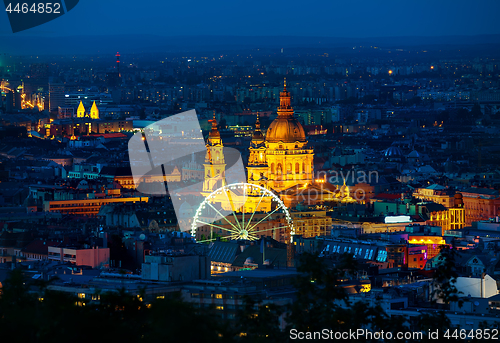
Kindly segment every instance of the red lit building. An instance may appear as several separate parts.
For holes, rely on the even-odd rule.
[[[58,261],[62,263],[67,262],[80,266],[91,266],[92,268],[96,268],[104,264],[109,264],[110,250],[109,248],[93,247],[94,248],[85,249],[52,247],[48,247],[48,260]]]

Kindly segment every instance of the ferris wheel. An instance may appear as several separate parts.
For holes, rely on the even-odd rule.
[[[198,242],[207,242],[215,240],[219,237],[223,239],[234,240],[256,240],[263,236],[270,236],[279,241],[290,243],[294,232],[293,221],[287,208],[278,196],[269,190],[259,185],[247,183],[235,183],[220,187],[205,197],[203,201],[197,209],[191,225],[191,235],[196,238]]]

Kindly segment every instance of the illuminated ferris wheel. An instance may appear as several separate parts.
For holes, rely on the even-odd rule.
[[[191,227],[191,235],[196,238],[198,242],[209,242],[219,238],[231,240],[256,240],[263,236],[270,236],[279,241],[289,243],[294,233],[293,221],[287,208],[279,197],[269,190],[259,185],[247,183],[234,183],[219,188],[207,195],[196,211]]]

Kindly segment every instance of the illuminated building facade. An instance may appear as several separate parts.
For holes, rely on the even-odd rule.
[[[147,175],[136,181],[136,182],[141,183],[164,183],[165,181],[170,182],[180,182],[182,177],[180,172],[177,166],[164,165],[165,175]],[[134,182],[134,178],[131,172],[129,173],[125,173],[121,175],[114,175],[113,181],[119,183],[121,187],[128,189],[136,189],[136,186]]]
[[[431,201],[442,205],[448,208],[452,208],[454,204],[453,197],[448,194],[446,187],[437,184],[433,184],[425,188],[417,188],[413,194],[413,197],[425,201]]]
[[[295,235],[300,235],[305,238],[312,237],[329,235],[332,225],[332,218],[326,214],[326,211],[303,211],[299,212],[290,212],[293,219],[295,231]]]
[[[53,261],[57,261],[61,263],[71,263],[80,266],[85,265],[94,268],[100,267],[102,265],[109,265],[110,252],[110,248],[94,247],[89,249],[67,248],[48,246],[48,259]]]
[[[390,214],[412,216],[419,215],[425,220],[427,225],[434,226],[438,226],[442,227],[441,234],[445,231],[461,229],[466,226],[467,220],[467,214],[465,209],[462,195],[458,192],[452,199],[453,206],[449,208],[434,202],[423,202],[415,204],[408,202],[402,202],[397,200],[389,201],[377,201],[373,202],[374,212],[381,215],[388,215]],[[380,232],[379,230],[374,231],[368,228],[363,232]],[[387,227],[387,231],[392,231],[388,225]],[[376,225],[372,225],[374,230]]]
[[[495,217],[500,215],[500,194],[498,190],[483,188],[478,188],[472,187],[461,192],[463,196],[463,201],[466,214],[466,225],[471,225],[471,223]]]
[[[148,197],[121,197],[119,198],[104,198],[94,199],[72,200],[48,201],[43,201],[43,208],[44,212],[57,212],[65,214],[86,215],[98,215],[101,206],[112,203],[139,203],[143,202],[147,203],[149,199]]]
[[[424,242],[414,243],[414,244],[410,242],[410,244],[390,244],[386,245],[387,253],[388,268],[413,268],[424,269],[427,261],[427,246]]]
[[[445,231],[461,229],[466,226],[466,211],[464,207],[463,199],[462,194],[456,193],[453,199],[453,207],[449,208],[444,211],[433,212],[429,213],[429,220],[426,221],[428,225],[435,226],[441,226],[443,235]]]
[[[294,186],[311,184],[313,180],[313,150],[306,147],[308,143],[303,127],[294,116],[294,112],[291,106],[291,96],[287,90],[285,81],[284,89],[280,94],[280,105],[278,109],[278,117],[272,122],[267,131],[265,139],[260,129],[260,123],[257,118],[255,133],[252,138],[248,168],[248,182],[257,184],[279,192]]]
[[[278,116],[268,128],[266,138],[262,133],[258,116],[251,144],[247,170],[248,174],[248,183],[253,183],[278,192],[296,186],[305,186],[313,183],[313,150],[306,147],[308,143],[303,127],[294,116],[294,112],[291,106],[291,98],[285,84],[284,89],[280,94],[280,105],[278,109]],[[203,192],[207,195],[212,191],[223,186],[224,174],[226,166],[223,151],[223,145],[220,134],[217,128],[217,122],[214,116],[207,144],[207,153],[204,166],[204,179]]]
[[[388,268],[400,268],[406,265],[407,258],[408,254],[408,247],[404,244],[389,244],[386,246],[387,260],[388,264]]]
[[[441,247],[447,245],[445,240],[439,236],[409,236],[408,241],[409,245],[425,245],[427,248],[427,259],[430,259],[439,254]]]
[[[69,137],[94,133],[100,133],[102,134],[107,133],[133,130],[133,120],[89,120],[89,118],[73,118],[71,119],[59,119],[45,125],[44,131],[41,130],[41,134],[49,136],[67,136]]]
[[[427,246],[423,245],[410,245],[408,248],[408,252],[407,263],[409,269],[413,268],[424,269],[427,261]]]

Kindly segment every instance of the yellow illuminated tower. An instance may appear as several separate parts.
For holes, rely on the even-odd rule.
[[[78,118],[82,118],[85,117],[85,108],[81,100],[77,110],[77,116]]]
[[[250,151],[247,170],[248,172],[248,183],[252,183],[260,185],[265,187],[267,182],[267,172],[268,166],[266,160],[266,148],[264,135],[262,133],[260,127],[260,122],[258,114],[255,125],[255,130],[253,135],[249,150]]]
[[[313,180],[313,150],[307,147],[308,142],[303,128],[299,121],[294,116],[294,112],[291,106],[291,97],[286,87],[286,80],[285,78],[284,88],[280,95],[280,104],[277,110],[278,116],[271,124],[268,128],[263,148],[258,134],[252,142],[250,150],[250,159],[248,169],[247,167],[249,182],[258,183],[265,183],[266,187],[279,192],[294,186],[311,184]],[[259,128],[256,132],[260,131],[260,122],[255,124],[259,126]],[[262,170],[265,170],[261,177]],[[262,179],[266,181],[258,181]]]
[[[99,111],[96,105],[95,100],[91,108],[90,115],[91,119],[99,119]]]
[[[220,134],[217,128],[217,122],[215,118],[215,112],[212,121],[212,128],[209,134],[208,141],[206,145],[207,149],[204,166],[204,174],[205,172],[202,195],[206,196],[215,190],[225,185],[224,176],[226,166],[223,151],[223,146]]]

